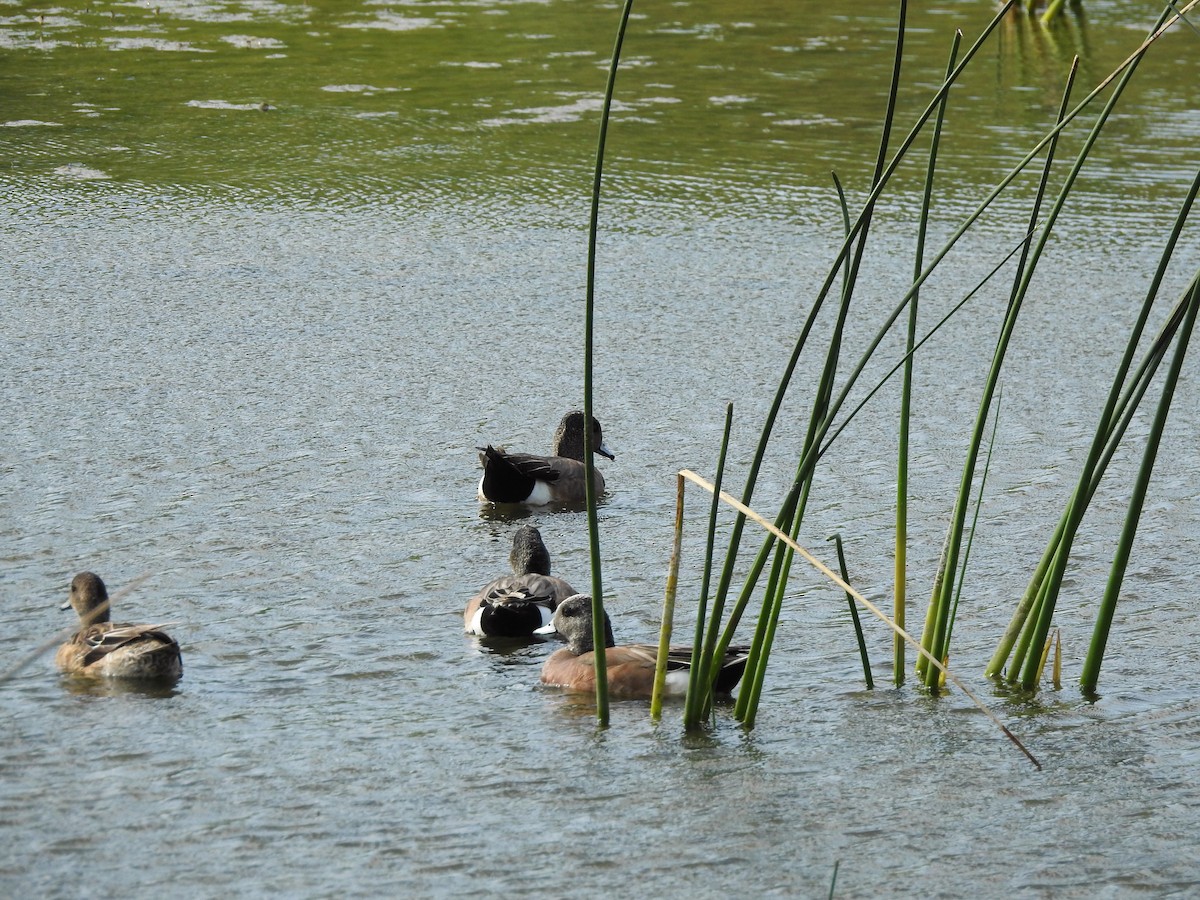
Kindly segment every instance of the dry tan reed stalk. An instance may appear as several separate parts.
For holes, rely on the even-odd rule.
[[[668,656],[672,634],[681,552],[685,487],[684,479],[681,474],[677,479],[677,500],[673,543],[665,591],[662,621],[660,629],[660,637],[651,700],[650,711],[652,718],[658,718],[661,714]]]

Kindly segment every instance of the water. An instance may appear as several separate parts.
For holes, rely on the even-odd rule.
[[[997,693],[979,675],[1071,486],[1120,345],[1196,161],[1195,34],[1173,33],[1153,60],[1051,248],[1010,355],[997,450],[953,647],[958,671],[1045,764],[1039,773],[957,692],[933,702],[911,687],[864,691],[842,597],[797,568],[756,727],[744,732],[724,709],[704,735],[683,735],[673,711],[656,727],[641,702],[615,702],[611,729],[597,731],[589,703],[537,686],[545,644],[498,653],[460,633],[466,597],[504,568],[514,523],[475,504],[476,445],[546,448],[561,412],[577,403],[588,165],[615,9],[581,4],[307,5],[207,3],[48,11],[44,25],[13,7],[3,21],[3,303],[3,590],[14,631],[0,656],[5,671],[68,622],[57,609],[76,570],[98,570],[114,589],[151,573],[116,609],[121,619],[170,622],[184,649],[185,679],[167,693],[64,684],[43,657],[1,687],[9,730],[0,764],[0,886],[7,895],[372,896],[524,893],[582,897],[629,878],[654,896],[825,895],[837,862],[839,895],[1157,896],[1194,893],[1200,732],[1193,698],[1197,403],[1185,383],[1173,410],[1095,704],[1073,689],[1140,448],[1123,451],[1096,501],[1060,609],[1067,684],[1032,701]],[[617,461],[603,464],[612,493],[601,513],[606,587],[619,641],[654,638],[669,546],[677,469],[712,470],[726,401],[737,407],[730,479],[739,485],[779,373],[841,228],[827,177],[831,165],[861,198],[888,66],[893,10],[871,2],[848,17],[817,3],[650,7],[632,24],[611,139],[598,298],[596,406]],[[1057,105],[1063,48],[1086,47],[1083,82],[1094,84],[1133,47],[1154,8],[1098,3],[1048,50],[1013,25],[968,85],[948,139],[942,235],[1039,133]],[[913,489],[913,596],[926,595],[1006,287],[997,283],[930,346],[919,372]],[[843,532],[855,581],[877,599],[889,589],[894,424],[884,411],[851,426],[823,467],[803,537],[829,559],[824,537]],[[913,192],[886,199],[849,344],[860,348],[906,285]],[[954,256],[923,296],[931,317],[969,289],[1019,233],[1025,185]],[[974,36],[990,11],[949,3],[914,16],[911,44],[918,80],[934,84],[955,26]],[[757,495],[766,510],[786,491],[809,397],[802,389],[788,403]],[[558,575],[588,582],[582,515],[537,511]],[[697,585],[703,497],[690,493],[684,585]],[[1184,243],[1163,295],[1172,300],[1198,266],[1194,238]],[[876,626],[867,632],[879,684],[886,683],[891,638]],[[805,358],[796,385],[805,386],[819,363]]]

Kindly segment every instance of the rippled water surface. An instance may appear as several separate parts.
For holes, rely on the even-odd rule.
[[[1044,764],[1037,772],[957,690],[933,701],[913,686],[887,687],[892,640],[878,625],[867,630],[878,686],[864,691],[843,597],[797,567],[754,729],[743,730],[723,707],[704,734],[684,735],[673,709],[656,725],[641,702],[617,702],[603,731],[588,702],[537,686],[548,645],[484,647],[460,632],[465,598],[505,568],[515,518],[475,503],[476,445],[545,449],[561,412],[579,404],[586,219],[599,101],[618,10],[592,2],[244,3],[0,5],[0,227],[8,263],[0,289],[0,393],[8,427],[1,447],[0,582],[11,627],[0,665],[7,672],[69,621],[57,608],[75,571],[95,569],[115,590],[149,573],[117,606],[118,619],[168,622],[184,648],[185,678],[166,692],[61,681],[44,655],[0,686],[8,733],[0,746],[0,890],[9,896],[597,895],[621,879],[650,896],[825,896],[837,864],[839,896],[1188,896],[1200,886],[1194,843],[1200,823],[1200,711],[1191,694],[1200,660],[1193,596],[1200,571],[1197,363],[1190,359],[1169,421],[1095,703],[1074,688],[1152,411],[1140,415],[1088,517],[1056,618],[1064,637],[1064,686],[1031,699],[1009,696],[980,675],[1072,487],[1116,360],[1198,159],[1200,44],[1193,30],[1173,30],[1147,60],[1081,181],[1039,271],[1007,362],[1000,422],[951,663]],[[598,263],[596,409],[614,451],[600,524],[607,598],[619,641],[654,639],[670,547],[676,470],[712,471],[727,401],[736,406],[730,480],[740,486],[777,380],[843,228],[828,172],[836,168],[854,204],[866,195],[891,60],[895,9],[869,2],[640,5],[627,37],[612,126]],[[1069,55],[1081,53],[1080,97],[1131,52],[1159,12],[1151,3],[1097,1],[1050,33],[1007,20],[952,97],[932,231],[943,240],[1052,122]],[[978,396],[1012,273],[987,286],[918,356],[913,459],[910,623],[929,589]],[[896,391],[889,386],[842,436],[821,467],[802,537],[828,559],[827,535],[844,534],[853,579],[875,600],[890,594]],[[912,162],[882,201],[846,342],[855,358],[908,285],[921,162]],[[1021,179],[951,255],[921,296],[930,323],[966,294],[1021,237],[1033,180]],[[973,42],[992,12],[985,3],[941,3],[912,13],[901,120],[909,123],[940,80],[955,27]],[[755,498],[769,512],[788,489],[820,359],[803,357]],[[585,525],[578,511],[534,511],[560,576],[588,583]],[[698,588],[704,498],[689,493],[683,593]],[[1200,265],[1194,228],[1168,271],[1159,318]],[[903,351],[891,335],[864,380],[873,384]],[[1062,141],[1073,155],[1086,121]]]

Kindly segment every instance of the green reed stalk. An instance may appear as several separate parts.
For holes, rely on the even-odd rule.
[[[751,641],[741,686],[734,708],[734,718],[745,723],[752,715],[751,711],[760,697],[765,674],[764,654],[773,643],[773,633],[769,627],[773,610],[780,593],[784,568],[791,558],[788,554],[786,545],[776,541],[772,565],[763,594],[763,603]],[[727,646],[731,630],[727,626],[725,643],[722,647]],[[800,520],[798,515],[792,521],[794,525]],[[778,517],[775,524],[778,528],[780,521]]]
[[[910,302],[906,338],[906,352],[903,362],[898,446],[896,520],[894,564],[893,618],[902,630],[906,624],[907,576],[908,473],[913,361],[916,340],[919,298],[919,291],[914,291]],[[921,278],[937,156],[949,94],[943,94],[934,123],[919,220],[914,262],[913,282]],[[905,682],[905,643],[898,634],[893,637],[893,680],[898,687]],[[953,72],[962,37],[961,31],[955,31],[946,76]]]
[[[1040,647],[1046,639],[1069,558],[1070,546],[1082,520],[1086,505],[1071,503],[1066,527],[1063,533],[1063,542],[1055,556],[1040,590],[1042,597],[1029,642],[1031,647]],[[1100,114],[1079,153],[1047,223],[1046,229],[1051,227],[1065,199],[1108,119],[1138,67],[1136,62],[1125,70]],[[1036,689],[1035,671],[1036,659],[1027,655],[1024,664],[1021,681],[1031,690]],[[1099,452],[1098,445],[1102,443],[1098,435],[1089,454],[1088,468],[1094,464]],[[1166,8],[1158,23],[1159,28],[1169,15],[1170,7]]]
[[[585,425],[584,433],[585,493],[586,499],[592,582],[593,630],[595,668],[597,717],[601,726],[607,726],[609,719],[608,687],[605,646],[606,638],[602,588],[601,562],[595,486],[591,423],[593,416],[593,355],[596,249],[605,144],[621,50],[632,6],[633,0],[625,0],[608,73],[599,128],[589,224],[585,322],[584,376],[583,380]]]
[[[1014,683],[1018,681],[1026,660],[1031,649],[1036,629],[1034,624],[1040,619],[1042,609],[1046,606],[1049,583],[1048,578],[1043,578],[1036,591],[1029,612],[1028,620],[1017,641],[1009,668],[1008,682]],[[1060,544],[1050,558],[1047,575],[1051,572],[1059,556],[1063,551],[1063,546]]]
[[[658,720],[661,714],[669,650],[672,632],[680,562],[683,525],[685,479],[681,476],[677,476],[677,498],[674,537],[666,584],[658,650],[651,697],[650,712],[652,719]]]
[[[846,597],[854,628],[863,669],[865,683],[868,689],[873,689],[874,685],[869,658],[861,623],[857,608],[855,604],[853,594],[847,592]],[[850,583],[841,534],[837,533],[827,539],[835,542],[841,578],[846,584]]]
[[[765,421],[743,491],[742,504],[749,505],[775,422],[802,352],[820,311],[863,223],[867,210],[864,204],[864,211],[843,242],[829,271],[811,306],[777,388],[773,402]],[[901,144],[866,201],[872,207],[907,153],[923,126],[934,113],[939,103],[1018,0],[1007,0],[973,44],[948,79],[943,83]],[[741,592],[731,611],[730,624],[722,639],[723,645],[728,645],[733,629],[741,617],[768,558],[773,537],[769,536],[757,555]],[[739,514],[735,520],[716,594],[723,604],[730,587],[745,522],[745,517]],[[926,270],[921,280],[925,280],[958,239],[1024,167],[1023,162],[990,196]],[[872,352],[909,299],[907,295],[898,306],[887,326],[882,329],[872,347]],[[783,510],[796,503],[800,487],[794,484],[793,495],[784,501]],[[811,458],[801,466],[814,466],[817,458],[809,449]],[[853,383],[853,378],[843,392],[842,401]]]
[[[812,468],[804,469],[804,460],[811,457],[829,423],[829,401],[832,396],[845,326],[868,238],[875,200],[868,200],[856,224],[857,232],[852,262],[845,271],[837,319],[830,340],[793,489],[799,488],[806,495],[811,484]],[[777,626],[791,562],[791,550],[784,550],[772,572],[778,576],[774,591],[768,589],[762,612],[734,714],[749,727],[753,727],[770,651]],[[878,187],[887,167],[887,150],[894,119],[902,65],[907,2],[900,0],[892,77],[871,188]],[[793,535],[798,534],[805,504],[799,502],[788,524]],[[855,239],[853,226],[847,235],[847,243]]]
[[[962,544],[966,513],[985,427],[1008,347],[1032,277],[1055,222],[1082,164],[1081,158],[1062,189],[1042,231],[1037,246],[1030,252],[1027,243],[1017,266],[1014,284],[973,427],[951,521],[943,578],[933,602],[935,613],[932,624],[922,635],[922,644],[934,659],[946,660],[952,634],[951,613],[956,593],[958,558]],[[1031,229],[1036,226],[1054,158],[1057,141],[1057,131],[1049,143],[1030,219]],[[1059,112],[1060,125],[1065,115],[1077,67],[1077,59],[1068,77]],[[933,691],[938,687],[938,674],[927,668],[924,677],[925,686]]]
[[[1055,628],[1055,650],[1052,679],[1052,684],[1055,690],[1061,689],[1062,659],[1062,646],[1061,629]]]
[[[1034,606],[1042,584],[1052,562],[1067,523],[1067,516],[1065,512],[1057,526],[1028,586],[1019,603],[1010,622],[1003,635],[996,651],[985,669],[985,676],[998,677],[1003,671],[1005,664],[1017,642],[1027,618]]]
[[[1064,5],[1064,0],[1050,0],[1041,16],[1040,20],[1043,25],[1048,25],[1055,19],[1060,16]]]
[[[1093,464],[1090,456],[1081,473],[1079,482],[1008,628],[997,652],[985,671],[988,676],[997,675],[1010,652],[1008,681],[1016,683],[1034,640],[1035,626],[1044,608],[1050,588],[1049,574],[1061,554],[1070,552],[1070,542],[1064,540],[1074,509],[1087,509],[1102,478],[1172,341],[1186,313],[1186,303],[1181,300],[1153,341],[1150,349],[1118,402],[1111,418],[1098,427],[1096,440],[1104,444],[1098,461]],[[1130,338],[1130,346],[1137,347],[1139,328]],[[1113,393],[1120,389],[1121,375],[1114,382]],[[1157,284],[1149,295],[1152,301],[1157,292]]]
[[[734,711],[735,718],[747,728],[753,728],[756,720],[757,711],[765,681],[767,663],[774,641],[779,613],[782,605],[782,595],[786,579],[786,567],[792,559],[785,546],[779,546],[776,558],[777,562],[772,573],[776,580],[764,593],[764,602],[751,648]]]
[[[1018,641],[1027,620],[1041,609],[1040,601],[1048,589],[1048,576],[1064,548],[1068,555],[1084,511],[1088,506],[1111,459],[1185,315],[1185,303],[1178,304],[1152,343],[1141,364],[1130,378],[1129,371],[1169,264],[1200,188],[1199,172],[1185,198],[1145,296],[1139,315],[1130,333],[1125,351],[1114,378],[1087,458],[1081,470],[1078,483],[1004,635],[985,671],[992,678],[1000,673],[1016,644],[1017,651],[1009,668],[1009,679],[1015,681],[1031,637]]]
[[[937,602],[945,575],[951,533],[951,529],[947,528],[934,578],[929,602],[927,606],[922,633],[931,633],[936,620],[938,607]],[[924,680],[928,666],[928,656],[919,654],[913,669],[918,677]]]
[[[1131,552],[1148,486],[1182,366],[1200,305],[1200,272],[1192,281],[1187,298],[1187,313],[1177,339],[1175,353],[1166,378],[1144,453],[1098,615],[1081,677],[1081,684],[1085,692],[1094,693],[1116,605]]]
[[[697,614],[689,681],[684,707],[684,729],[697,728],[705,717],[712,698],[719,666],[712,656],[717,640],[723,608],[715,601],[710,615],[707,609],[714,551],[720,488],[723,480],[732,425],[733,403],[728,403],[726,416],[714,483],[716,487],[710,507],[703,577]],[[705,631],[706,620],[708,624],[707,637]],[[680,476],[681,491],[684,479]]]
[[[743,688],[739,693],[734,716],[748,727],[753,727],[765,679],[767,663],[774,640],[792,564],[794,552],[790,544],[776,544],[775,558],[764,593],[764,603],[743,678]],[[811,488],[811,479],[805,481],[802,495],[792,519],[789,535],[792,542],[796,542]]]
[[[1094,466],[1090,456],[1081,473],[1079,481],[1005,633],[984,674],[995,678],[1003,669],[1005,661],[1012,653],[1009,680],[1016,682],[1031,636],[1021,631],[1030,617],[1036,618],[1046,587],[1046,577],[1061,548],[1073,507],[1088,505],[1138,408],[1184,317],[1187,305],[1181,301],[1171,313],[1124,391],[1120,391],[1124,371],[1118,373],[1096,439],[1104,446]],[[1182,221],[1177,221],[1176,233],[1163,256],[1159,270],[1148,292],[1142,311],[1148,312],[1155,298]],[[1127,353],[1135,350],[1140,338],[1141,323],[1130,336]],[[1121,397],[1113,404],[1112,400],[1119,392]],[[1190,201],[1184,208],[1185,215]]]
[[[999,416],[1003,392],[1001,387],[996,400],[992,431],[987,450],[973,517],[970,529],[968,533],[967,542],[959,572],[956,589],[950,612],[949,631],[952,633],[968,565],[974,537],[977,532],[977,527],[991,462],[994,452],[994,445],[998,428]]]

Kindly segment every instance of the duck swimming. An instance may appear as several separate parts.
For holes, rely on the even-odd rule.
[[[80,617],[81,627],[68,641],[59,647],[55,659],[57,667],[66,674],[88,676],[129,678],[164,681],[178,680],[182,674],[181,652],[178,643],[164,632],[161,625],[137,624],[116,624],[111,622],[107,588],[99,576],[91,572],[81,572],[72,579],[69,598],[62,608],[73,608]]]
[[[560,422],[554,437],[552,456],[546,456],[507,452],[489,445],[480,449],[480,460],[484,470],[478,489],[478,499],[498,503],[522,503],[537,505],[555,502],[564,503],[583,502],[586,498],[586,469],[584,463],[584,414],[578,410],[567,413]],[[600,423],[593,417],[591,425],[591,445],[594,452],[611,460],[616,458],[604,444]],[[604,492],[605,479],[598,469],[593,469],[593,482],[597,496]]]
[[[567,646],[554,652],[543,665],[541,680],[545,684],[579,692],[595,692],[595,669],[592,598],[580,593],[562,602],[555,611],[550,625],[542,629],[542,633],[557,632],[567,640]],[[649,698],[652,693],[658,647],[647,644],[615,645],[610,620],[605,612],[606,651],[605,656],[609,694],[615,697]],[[671,646],[668,656],[664,694],[678,696],[686,695],[692,652],[691,647]],[[722,662],[715,686],[715,694],[729,694],[742,676],[749,655],[746,647],[729,647]]]
[[[532,526],[521,526],[514,535],[510,561],[513,574],[500,576],[487,584],[469,601],[464,612],[464,627],[469,634],[497,637],[516,637],[531,636],[535,629],[547,625],[559,603],[577,592],[563,579],[551,576],[550,557],[538,529]]]

